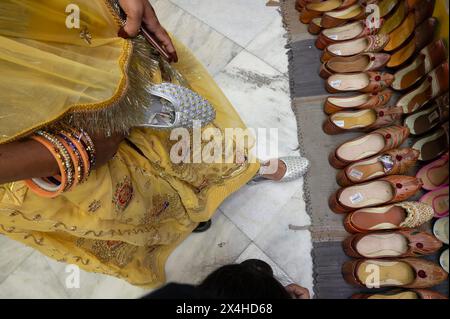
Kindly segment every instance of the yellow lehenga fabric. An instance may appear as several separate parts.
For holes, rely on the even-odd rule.
[[[254,176],[260,165],[247,162],[223,164],[174,164],[170,159],[170,149],[177,142],[169,140],[170,132],[134,128],[114,158],[108,164],[94,171],[87,182],[54,199],[41,198],[29,190],[22,181],[0,185],[0,233],[34,248],[46,255],[59,261],[78,265],[84,270],[117,276],[139,286],[153,287],[165,282],[164,268],[165,261],[174,248],[189,235],[199,222],[209,220],[225,198],[238,189]],[[1,137],[0,143],[4,143],[58,119],[62,114],[84,108],[107,108],[113,99],[119,99],[125,89],[126,77],[126,62],[131,53],[131,42],[117,38],[117,22],[104,1],[79,1],[49,0],[43,1],[3,0],[0,4],[0,122]],[[175,40],[180,62],[175,65],[176,70],[182,74],[192,89],[210,101],[216,109],[217,117],[212,125],[222,130],[226,128],[246,128],[237,113],[206,71],[188,49]],[[78,31],[66,30],[60,25],[66,17],[65,6],[73,2],[85,9],[83,21],[88,21],[92,39],[91,46],[81,38]],[[23,11],[23,22],[5,23],[11,18],[11,9],[20,7]],[[162,73],[157,70],[152,79],[155,83],[162,82]]]

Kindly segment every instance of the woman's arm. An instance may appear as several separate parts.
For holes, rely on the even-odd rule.
[[[56,175],[58,172],[58,167],[57,163],[49,151],[43,146],[37,142],[32,140],[25,140],[2,145],[0,145],[0,184],[32,178],[45,177]]]
[[[0,145],[0,184],[33,178],[53,176],[59,173],[59,169],[56,161],[48,150],[44,146],[33,140],[26,139],[26,140],[14,142],[8,144]],[[96,149],[96,158],[97,168],[107,163],[116,153],[120,144],[126,136],[120,134],[115,134],[110,137],[106,137],[100,134],[90,134]]]

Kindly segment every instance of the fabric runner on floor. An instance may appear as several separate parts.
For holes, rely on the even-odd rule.
[[[323,108],[323,104],[328,94],[324,86],[324,82],[319,75],[321,51],[315,47],[315,36],[308,33],[307,26],[299,22],[299,14],[295,9],[295,0],[281,0],[281,11],[285,26],[288,32],[289,62],[289,75],[291,87],[292,105],[297,121],[300,147],[302,155],[308,158],[312,163],[310,171],[305,178],[304,189],[307,210],[313,220],[311,229],[313,245],[314,289],[315,298],[328,299],[345,299],[350,298],[352,294],[360,292],[375,293],[371,290],[351,286],[344,281],[341,272],[342,264],[350,258],[345,255],[340,242],[349,235],[343,227],[343,215],[334,214],[328,207],[328,197],[339,188],[335,181],[336,170],[329,165],[328,158],[329,153],[342,143],[362,134],[358,133],[349,133],[331,136],[324,133],[322,129],[322,124],[326,118]],[[432,289],[448,295],[448,282],[432,288]],[[427,258],[438,262],[438,255]],[[413,140],[409,139],[404,146],[411,145]]]

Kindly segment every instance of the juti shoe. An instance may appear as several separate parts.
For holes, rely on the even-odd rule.
[[[309,23],[315,18],[321,17],[324,13],[338,9],[345,9],[355,4],[359,0],[326,0],[324,1],[307,3],[302,10],[300,14],[300,21],[305,24]]]
[[[333,135],[353,131],[370,131],[393,124],[398,124],[403,114],[401,107],[385,106],[384,106],[373,109],[351,111],[344,111],[335,113],[331,115],[324,121],[323,130],[326,134]]]
[[[396,230],[398,231],[378,232],[374,232],[363,234],[357,234],[349,236],[342,243],[344,251],[349,257],[358,258],[397,258],[414,257],[430,255],[438,252],[443,243],[431,234],[414,230]]]
[[[421,258],[410,258],[386,260],[378,259],[359,259],[346,262],[343,266],[342,271],[345,280],[350,284],[363,287],[370,288],[398,287],[405,288],[428,288],[439,284],[447,280],[448,275],[439,265]],[[374,276],[374,269],[377,269],[378,276]]]
[[[408,14],[405,20],[394,30],[390,34],[390,40],[384,49],[386,51],[393,51],[400,47],[410,36],[413,32],[416,26],[420,25],[424,20],[431,17],[433,13],[434,9],[435,0],[424,0],[417,4],[416,4],[414,8],[411,8],[412,11]]]
[[[371,294],[354,294],[350,299],[398,299],[396,300],[403,299],[412,299],[410,300],[418,299],[433,300],[431,299],[442,300],[447,300],[448,297],[436,291],[425,289],[419,289],[401,290],[397,289],[395,290],[391,290],[387,292]]]
[[[322,16],[322,24],[321,22],[323,28],[331,28],[339,26],[344,24],[350,21],[356,21],[364,19],[365,15],[365,9],[358,4],[354,5],[342,10],[338,10],[327,12]]]
[[[449,101],[449,96],[448,92],[433,100],[431,106],[423,110],[414,113],[405,118],[404,125],[409,128],[412,135],[422,135],[430,131],[440,125],[444,123],[448,120],[450,116]]]
[[[419,157],[419,151],[409,148],[397,149],[389,150],[378,155],[352,163],[337,173],[336,178],[337,183],[342,187],[347,187],[352,185],[369,181],[378,178],[390,175],[400,175],[407,174],[411,168],[415,166]]]
[[[345,41],[355,40],[361,38],[371,35],[375,35],[380,29],[369,26],[365,20],[362,20],[350,23],[338,27],[327,29],[323,29],[320,33],[315,43],[316,47],[321,50],[325,49],[329,45]]]
[[[397,101],[396,105],[402,107],[405,114],[413,113],[422,108],[426,103],[449,90],[449,66],[448,62],[445,62],[429,73],[417,88],[405,94]]]
[[[332,211],[338,214],[341,214],[364,208],[395,203],[404,201],[416,194],[422,188],[422,182],[415,177],[403,175],[390,175],[376,180],[354,185],[339,189],[336,193],[332,194],[329,199],[329,206]]]
[[[437,23],[436,17],[427,19],[415,29],[414,33],[414,37],[405,45],[401,48],[393,53],[390,60],[387,65],[388,68],[399,68],[403,66],[413,55],[421,50],[433,40],[436,29]]]
[[[329,77],[326,82],[326,90],[331,93],[344,92],[357,91],[366,93],[371,92],[379,92],[386,88],[390,86],[394,79],[393,75],[386,72],[382,72],[370,71],[368,72],[357,73],[351,74],[334,74]]]
[[[322,62],[326,62],[332,58],[337,56],[346,57],[356,55],[361,53],[370,52],[374,53],[379,52],[382,50],[389,40],[389,35],[371,35],[361,38],[355,40],[339,42],[339,43],[332,44],[326,47],[322,55],[321,60]]]
[[[409,135],[409,129],[399,125],[394,125],[385,128],[381,128],[362,136],[350,140],[339,145],[334,151],[330,153],[329,158],[330,165],[338,169],[343,168],[352,163],[384,152],[393,149],[398,148],[406,139]]]
[[[324,112],[329,115],[338,112],[351,110],[370,109],[382,106],[387,104],[390,100],[392,96],[392,90],[386,89],[379,92],[366,93],[357,95],[349,96],[328,96],[324,104]]]
[[[327,78],[333,74],[338,73],[357,73],[371,71],[376,71],[382,68],[386,65],[390,58],[390,54],[380,53],[363,53],[355,56],[347,57],[333,57],[328,61],[322,64],[319,75],[323,78]]]
[[[426,203],[406,201],[383,206],[359,209],[346,215],[344,222],[345,229],[350,233],[363,233],[381,230],[391,230],[414,229],[423,225],[432,220],[434,213],[432,206]]]
[[[442,39],[431,43],[420,51],[415,60],[407,66],[399,70],[395,74],[395,79],[391,87],[396,90],[405,90],[411,87],[415,84],[428,73],[446,60],[447,56],[447,50]]]

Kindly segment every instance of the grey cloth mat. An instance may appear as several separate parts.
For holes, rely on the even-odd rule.
[[[326,118],[323,109],[323,103],[330,94],[325,91],[323,79],[319,77],[321,51],[315,48],[315,38],[308,34],[305,26],[299,22],[294,0],[282,0],[281,5],[285,26],[288,31],[289,46],[289,74],[291,87],[292,107],[296,117],[298,126],[299,143],[302,154],[311,161],[311,167],[305,178],[304,188],[306,207],[312,219],[311,231],[313,243],[314,293],[316,298],[339,299],[348,298],[353,294],[365,290],[347,285],[341,274],[341,268],[343,263],[351,258],[346,257],[341,247],[341,241],[350,235],[345,231],[342,223],[344,216],[333,213],[328,206],[328,197],[339,188],[335,180],[336,170],[329,165],[328,155],[342,143],[364,133],[349,133],[331,136],[324,133],[322,129],[322,124]],[[448,282],[440,286],[438,290],[448,294]],[[413,142],[410,138],[403,146],[410,146]],[[430,258],[438,259],[438,255]]]

